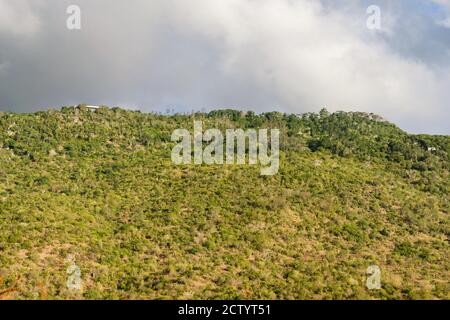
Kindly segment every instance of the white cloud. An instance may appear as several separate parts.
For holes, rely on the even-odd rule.
[[[32,6],[39,6],[40,0],[37,0],[32,2],[25,0],[0,0],[0,32],[9,33],[15,35],[27,35],[34,34],[39,29],[40,23],[39,19],[33,11]]]
[[[450,28],[450,0],[433,0],[431,1],[443,7],[447,12],[447,17],[446,19],[437,21],[438,24],[444,27],[449,28]]]
[[[230,0],[224,1],[136,0],[130,3],[101,0],[92,1],[78,0],[83,16],[82,30],[77,33],[65,29],[65,6],[73,2],[63,0],[50,4],[43,4],[39,11],[30,11],[32,0],[19,0],[29,17],[34,16],[23,30],[37,30],[40,21],[45,21],[47,32],[35,36],[37,40],[19,54],[13,53],[16,43],[11,44],[11,53],[4,58],[11,62],[8,74],[12,77],[0,85],[0,105],[38,106],[67,104],[80,102],[117,104],[121,102],[144,109],[177,105],[192,108],[212,108],[228,106],[266,111],[276,109],[291,112],[315,111],[326,105],[330,110],[359,110],[379,113],[409,130],[448,133],[450,92],[450,70],[447,64],[436,70],[419,60],[399,54],[384,37],[396,40],[396,13],[382,6],[386,33],[377,34],[366,29],[366,8],[353,1],[347,1],[348,6],[330,9],[316,0]],[[19,11],[6,15],[9,26]],[[4,6],[6,1],[0,0],[0,15]]]
[[[265,90],[274,92],[282,105],[289,111],[317,110],[321,106],[327,106],[332,110],[350,110],[373,111],[399,122],[415,122],[408,128],[419,127],[422,121],[429,125],[438,117],[448,118],[447,102],[450,96],[444,86],[450,87],[450,72],[446,69],[439,76],[422,63],[408,60],[392,51],[382,39],[376,39],[352,18],[337,11],[329,13],[316,1],[282,1],[278,0],[252,1],[229,1],[218,4],[206,0],[175,6],[179,10],[173,11],[174,24],[203,36],[214,46],[219,46],[221,51],[225,52],[220,64],[224,72],[238,78],[244,77],[256,83]],[[194,14],[185,15],[188,10]]]

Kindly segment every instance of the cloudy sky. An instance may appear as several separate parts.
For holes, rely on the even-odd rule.
[[[0,0],[0,110],[26,112],[81,103],[120,106],[147,111],[172,109],[184,111],[229,107],[263,112],[275,110],[293,113],[316,111],[325,106],[331,111],[344,110],[376,112],[410,132],[450,134],[450,0],[337,0],[132,0]],[[67,30],[67,7],[73,3],[81,8],[81,30]],[[367,7],[377,5],[381,10],[381,30],[367,29]]]

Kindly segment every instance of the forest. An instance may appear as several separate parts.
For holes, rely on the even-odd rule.
[[[82,105],[27,114],[0,112],[0,299],[385,299],[449,299],[449,196],[450,136],[410,135],[374,113],[320,111],[298,115],[273,112],[260,114],[231,110],[166,115],[104,107],[91,111]],[[174,130],[184,128],[192,132],[194,121],[202,121],[205,129],[280,129],[280,166],[277,175],[262,177],[258,166],[240,165],[174,165],[171,160],[171,152],[175,144],[170,138]],[[367,268],[372,265],[380,266],[382,287],[378,291],[366,288]],[[67,286],[67,270],[74,263],[81,271],[82,287],[75,291]]]

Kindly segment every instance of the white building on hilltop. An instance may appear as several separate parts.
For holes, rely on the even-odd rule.
[[[75,107],[79,109],[81,108],[85,108],[91,111],[95,111],[101,108],[99,107],[101,106],[93,105],[89,105],[82,104],[75,106]]]
[[[100,107],[101,106],[91,105],[86,105],[86,108],[92,111],[98,110]]]

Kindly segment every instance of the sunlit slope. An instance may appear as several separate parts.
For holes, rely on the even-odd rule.
[[[449,298],[449,179],[448,175],[450,138],[445,136],[412,136],[376,116],[361,113],[311,114],[300,116],[273,113],[258,115],[228,110],[204,114],[168,116],[105,108],[92,112],[82,107],[30,114],[0,113],[0,298],[115,298],[126,299],[183,298],[308,299],[339,298]],[[278,128],[281,132],[281,165],[277,176],[262,177],[257,165],[174,166],[171,161],[171,133],[178,128],[192,129],[194,119],[203,120],[205,128]],[[72,291],[67,288],[67,269],[72,260],[81,268],[82,290]],[[379,265],[382,273],[382,290],[368,290],[366,286],[366,270],[371,265]]]

